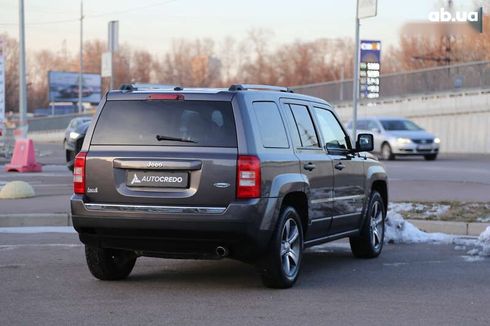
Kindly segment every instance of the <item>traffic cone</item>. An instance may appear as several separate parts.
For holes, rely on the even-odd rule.
[[[17,139],[15,142],[14,152],[10,164],[5,165],[5,171],[10,172],[42,172],[42,166],[36,161],[35,154],[34,145],[32,139]]]

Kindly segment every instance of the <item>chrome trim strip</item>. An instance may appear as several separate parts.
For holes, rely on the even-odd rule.
[[[326,220],[340,218],[352,216],[359,215],[362,213],[360,212],[354,212],[356,213],[351,213],[339,215],[332,216],[328,217],[320,218],[312,220],[311,221],[312,223],[324,221]]]
[[[130,212],[153,213],[176,214],[221,214],[226,211],[226,207],[196,207],[174,206],[158,206],[136,205],[105,204],[86,203],[84,204],[86,209],[92,211],[119,211]]]
[[[365,197],[365,195],[353,195],[351,196],[344,196],[340,197],[326,198],[311,200],[311,203],[314,204],[323,203],[327,203],[331,202],[344,200],[359,199],[364,199]]]

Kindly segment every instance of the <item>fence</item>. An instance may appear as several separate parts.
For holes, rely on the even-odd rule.
[[[480,62],[473,62],[434,68],[430,68],[401,73],[384,74],[380,76],[380,99],[386,98],[403,97],[418,95],[430,94],[439,92],[458,91],[469,89],[483,89],[490,88],[490,61],[484,61]],[[295,92],[305,94],[322,98],[332,103],[337,103],[347,101],[352,101],[352,79],[348,80],[336,81],[314,84],[291,87]]]

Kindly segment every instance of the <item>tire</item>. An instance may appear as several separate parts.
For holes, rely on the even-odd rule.
[[[385,143],[382,145],[381,152],[381,159],[386,160],[393,160],[395,159],[395,155],[393,154],[391,146],[387,143]]]
[[[101,280],[106,280],[110,281],[115,280],[121,280],[127,278],[131,272],[135,264],[137,258],[135,254],[129,251],[113,249],[97,248],[85,246],[86,261],[89,269],[93,276]]]
[[[259,263],[259,267],[264,285],[271,288],[278,288],[282,289],[292,287],[297,280],[300,270],[303,252],[303,231],[300,217],[296,210],[292,207],[285,207],[281,212],[277,225],[270,243],[265,254]]]
[[[361,228],[359,236],[350,238],[350,244],[353,255],[358,258],[374,258],[380,255],[384,242],[385,224],[386,212],[382,196],[376,191],[372,191],[364,219],[364,224]]]
[[[76,153],[72,151],[68,150],[66,150],[67,167],[72,173],[74,169],[74,163],[76,155]]]
[[[428,155],[424,155],[424,159],[428,161],[433,161],[437,159],[437,154],[430,154]]]

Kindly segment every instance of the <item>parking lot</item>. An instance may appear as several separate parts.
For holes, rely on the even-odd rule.
[[[327,323],[335,325],[382,324],[413,325],[413,316],[417,315],[417,323],[423,325],[488,325],[487,305],[490,289],[487,285],[490,266],[489,258],[468,255],[469,246],[464,238],[457,238],[441,244],[386,244],[383,254],[376,260],[361,260],[353,258],[347,241],[340,241],[310,249],[306,254],[301,278],[294,288],[286,291],[274,291],[264,288],[253,266],[229,260],[207,261],[163,260],[140,257],[129,280],[118,282],[102,282],[93,278],[87,268],[82,246],[73,230],[65,228],[66,233],[27,233],[29,229],[0,234],[0,277],[4,280],[0,303],[2,311],[2,325],[29,324],[45,325],[60,324],[163,324],[200,325],[319,325]],[[434,163],[412,158],[384,162],[390,178],[390,197],[392,201],[490,201],[490,156],[443,156]],[[63,163],[63,152],[60,144],[37,144],[38,158],[45,165],[42,173],[32,174],[0,173],[0,181],[25,180],[33,186],[37,194],[36,198],[0,201],[2,214],[66,213],[72,189],[72,176]]]
[[[3,281],[0,302],[2,313],[2,325],[52,325],[56,324],[95,325],[138,325],[142,324],[179,325],[383,325],[414,325],[413,316],[417,316],[417,325],[488,325],[488,300],[490,289],[487,285],[490,268],[490,259],[470,260],[463,251],[454,250],[455,245],[387,245],[382,255],[375,260],[361,260],[353,258],[347,242],[336,242],[314,249],[305,255],[302,276],[294,288],[289,290],[270,290],[263,287],[253,267],[229,260],[215,261],[186,261],[143,258],[138,260],[134,271],[128,280],[119,282],[106,282],[95,280],[89,273],[84,260],[83,248],[74,234],[47,233],[43,234],[0,234],[0,276]]]

